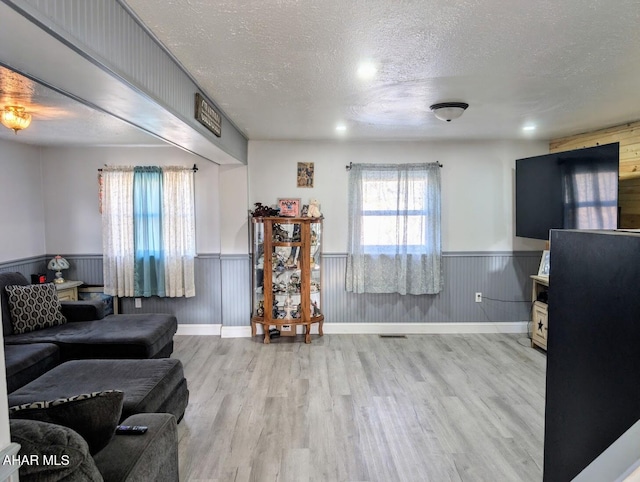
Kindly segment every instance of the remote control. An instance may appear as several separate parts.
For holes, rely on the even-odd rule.
[[[116,434],[129,435],[139,435],[143,434],[147,431],[148,427],[146,426],[137,426],[121,425],[116,427]]]

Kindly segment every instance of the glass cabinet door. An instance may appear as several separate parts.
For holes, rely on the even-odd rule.
[[[300,242],[301,240],[301,223],[284,223],[274,222],[272,225],[272,242],[274,243],[285,242],[283,243]]]
[[[310,232],[310,288],[310,312],[312,317],[321,315],[321,250],[322,228],[322,223],[319,222],[315,223],[311,223]]]
[[[264,317],[264,224],[261,222],[253,222],[253,240],[252,244],[253,260],[253,296],[252,303],[254,316]]]
[[[273,244],[271,256],[272,256],[273,319],[294,320],[301,318],[301,282],[300,255],[301,227],[300,223],[274,223],[272,227],[272,238]]]

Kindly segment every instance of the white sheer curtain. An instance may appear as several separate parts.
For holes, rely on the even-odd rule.
[[[562,163],[561,168],[563,183],[563,193],[564,227],[571,229],[608,229],[617,225],[618,209],[618,172],[609,170],[601,166],[595,166],[589,162],[576,162]]]
[[[170,297],[190,297],[195,296],[195,286],[194,263],[196,253],[195,240],[194,173],[182,167],[164,167],[163,172],[163,232],[165,263],[165,285],[166,295]]]
[[[103,247],[103,273],[105,293],[113,296],[126,297],[137,296],[135,291],[136,277],[144,276],[144,273],[136,273],[136,260],[134,202],[134,167],[105,167],[102,171],[102,225]],[[192,169],[181,167],[162,167],[162,211],[161,215],[163,243],[162,247],[164,272],[165,297],[195,297],[195,221],[194,174]]]
[[[132,167],[105,167],[102,171],[103,194],[102,201],[103,272],[105,293],[113,296],[124,297],[134,297],[134,250],[133,195],[133,183],[134,173]]]
[[[442,290],[443,284],[441,261],[441,221],[440,168],[437,163],[427,164],[353,164],[349,176],[349,240],[346,276],[346,289],[351,292],[365,293],[436,294]]]

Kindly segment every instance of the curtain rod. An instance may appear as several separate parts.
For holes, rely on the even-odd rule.
[[[345,166],[346,170],[349,171],[352,169],[353,163],[351,162],[350,161],[349,165]],[[438,167],[442,168],[443,166],[440,162],[436,162],[436,163],[438,166]]]
[[[198,170],[197,164],[194,164],[192,168],[190,169],[194,172],[197,172]],[[99,167],[98,172],[102,172],[103,170],[104,169],[100,168]],[[106,167],[106,164],[105,165]]]

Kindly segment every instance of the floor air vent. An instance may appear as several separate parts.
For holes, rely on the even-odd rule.
[[[396,334],[380,334],[379,337],[382,338],[405,338],[406,340],[407,336],[406,335]]]

